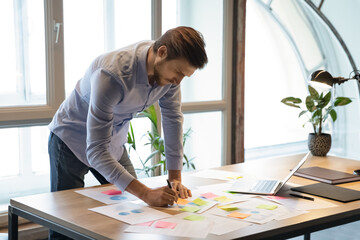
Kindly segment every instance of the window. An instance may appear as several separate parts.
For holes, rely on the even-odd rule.
[[[305,129],[301,127],[304,123],[298,116],[299,112],[280,103],[281,99],[288,96],[293,96],[303,98],[307,93],[307,78],[314,70],[323,69],[328,71],[334,76],[348,77],[353,70],[350,64],[350,60],[335,33],[313,8],[318,9],[319,1],[267,1],[257,0],[248,2],[247,7],[246,48],[245,121],[245,147],[247,160],[260,157],[290,154],[307,151],[307,136],[312,130],[310,125],[305,125]],[[337,109],[338,118],[335,124],[328,124],[326,131],[332,131],[332,147],[329,154],[341,155],[347,157],[358,156],[359,127],[357,123],[359,119],[359,88],[357,83],[353,81],[335,87],[334,95],[351,97],[353,101],[350,105]],[[344,41],[352,51],[356,53],[357,45],[354,41],[353,31],[349,27],[351,23],[358,20],[349,13],[359,6],[359,1],[345,1],[341,6],[332,1],[325,1],[321,8],[321,13],[335,25],[340,37],[344,36]],[[340,14],[347,18],[339,18]]]
[[[0,80],[1,87],[0,92],[0,107],[3,107],[46,104],[46,73],[44,25],[44,3],[40,0],[32,1],[30,5],[27,1],[2,1],[0,4],[0,26],[2,30],[2,36],[7,36],[0,39],[0,69],[4,76]]]
[[[79,0],[75,1],[65,0],[15,0],[0,2],[0,25],[7,38],[0,38],[1,52],[7,53],[0,56],[0,68],[5,75],[0,79],[2,86],[0,90],[0,149],[2,153],[0,175],[0,209],[4,210],[10,198],[30,194],[49,191],[49,167],[47,149],[48,130],[47,125],[66,95],[70,93],[93,59],[104,52],[125,46],[136,41],[150,39],[157,34],[179,25],[190,25],[202,32],[206,40],[209,63],[205,69],[197,72],[191,79],[185,79],[182,87],[185,119],[184,129],[191,127],[193,132],[185,150],[190,157],[194,157],[198,169],[211,166],[219,166],[226,163],[227,145],[229,141],[229,110],[231,106],[229,92],[231,52],[231,41],[232,1],[213,0],[209,1],[161,0],[150,1],[146,0],[123,1],[117,0]],[[132,120],[138,139],[150,126],[146,119],[141,118]],[[86,178],[87,185],[98,184],[89,173]],[[206,152],[210,145],[217,149],[215,152]],[[150,150],[145,148],[142,155],[147,155]],[[79,17],[78,11],[86,8]],[[134,161],[135,167],[139,167],[139,162]],[[208,11],[202,11],[205,5]],[[155,17],[161,21],[154,21]]]

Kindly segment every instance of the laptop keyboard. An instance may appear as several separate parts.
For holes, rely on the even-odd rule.
[[[273,180],[259,180],[251,189],[252,192],[268,193],[272,192],[271,191],[277,183],[279,181]]]

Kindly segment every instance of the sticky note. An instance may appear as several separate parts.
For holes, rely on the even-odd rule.
[[[186,206],[182,208],[181,207],[181,211],[190,212],[196,212],[200,210],[200,208],[195,206]]]
[[[208,204],[208,202],[203,200],[199,198],[196,199],[191,202],[194,203],[199,206],[202,206]]]
[[[208,199],[210,199],[215,198],[220,196],[214,194],[210,192],[207,193],[201,194],[200,193],[201,196],[207,198]]]
[[[190,215],[186,217],[184,217],[185,220],[194,221],[201,221],[205,219],[205,217],[200,215]]]
[[[175,228],[177,224],[175,223],[163,221],[157,221],[154,226],[156,228],[160,228],[173,229]]]
[[[148,227],[152,225],[154,222],[155,221],[151,221],[147,222],[137,224],[134,225],[138,226],[148,226]]]
[[[276,196],[268,196],[265,198],[276,200],[288,199],[286,197]]]
[[[233,205],[222,205],[224,206],[219,206],[217,207],[225,211],[233,211],[238,209],[239,208]]]
[[[180,205],[185,205],[189,203],[191,201],[189,201],[185,199],[178,198],[178,201],[176,203]]]
[[[250,214],[237,212],[233,212],[229,214],[226,216],[237,218],[244,219],[252,215]]]
[[[112,189],[110,190],[109,190],[101,192],[102,193],[108,195],[117,195],[122,194],[122,191],[113,189]]]
[[[229,179],[235,179],[236,180],[242,178],[242,176],[233,176],[231,177],[226,177]]]
[[[273,210],[275,209],[279,206],[275,205],[269,205],[265,204],[261,204],[258,206],[256,207],[260,209]]]
[[[221,196],[213,199],[219,202],[228,202],[233,201],[233,200],[225,196]]]

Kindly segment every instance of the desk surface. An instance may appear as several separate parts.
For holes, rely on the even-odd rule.
[[[11,199],[10,203],[12,207],[16,207],[79,232],[97,239],[139,239],[140,234],[130,233],[124,233],[123,231],[128,225],[120,221],[95,213],[87,209],[106,205],[102,203],[74,192],[74,190],[67,190],[59,192],[41,194]],[[220,236],[209,234],[207,239],[252,239],[269,238],[275,235],[298,232],[300,234],[304,233],[315,226],[325,225],[329,227],[346,223],[345,219],[353,218],[360,215],[360,201],[344,203],[327,200],[338,205],[338,207],[315,210],[311,210],[309,213],[279,221],[272,221],[266,224],[260,225],[255,224],[249,227],[242,229]],[[282,179],[288,174],[290,169],[296,165],[304,154],[271,159],[256,160],[245,163],[225,166],[217,169],[229,171],[235,171],[248,174],[260,174],[258,176],[278,179]],[[302,167],[318,166],[342,171],[350,173],[355,169],[360,169],[360,161],[359,161],[330,156],[326,157],[310,157]],[[183,178],[184,184],[189,187],[219,183],[223,182],[219,180],[199,178],[191,176],[187,173],[183,173]],[[307,185],[317,182],[294,176],[288,181],[300,185]],[[141,234],[141,238],[152,239],[180,239],[174,237],[153,235],[151,234]],[[360,181],[337,185],[351,189],[360,190]]]

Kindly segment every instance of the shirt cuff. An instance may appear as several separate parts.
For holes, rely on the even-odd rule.
[[[120,191],[124,192],[127,187],[135,178],[135,177],[131,175],[131,174],[126,171],[124,171],[121,176],[114,184]]]

